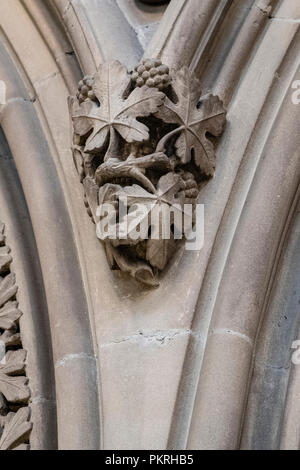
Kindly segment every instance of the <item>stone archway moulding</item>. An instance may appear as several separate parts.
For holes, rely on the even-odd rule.
[[[9,244],[15,254],[12,267],[17,277],[23,346],[27,351],[27,374],[31,391],[31,448],[90,449],[181,449],[186,448],[217,449],[298,447],[292,413],[300,414],[294,398],[298,374],[289,363],[281,377],[274,346],[279,333],[272,323],[278,305],[289,289],[284,273],[296,246],[299,170],[299,108],[291,103],[291,85],[299,76],[299,27],[300,9],[298,0],[222,1],[171,0],[147,47],[139,38],[133,16],[122,1],[83,0],[0,0],[0,78],[6,85],[6,103],[0,107],[2,127],[0,169],[0,219],[5,223]],[[76,95],[78,83],[83,76],[93,75],[107,62],[119,61],[130,71],[144,59],[158,59],[169,68],[178,70],[185,67],[200,80],[203,95],[218,95],[227,110],[227,126],[216,147],[216,174],[200,192],[199,201],[205,205],[205,246],[199,253],[177,252],[163,272],[158,290],[145,290],[119,273],[111,272],[83,203],[83,193],[72,159],[71,127],[67,98]],[[286,314],[285,333],[280,338],[282,348],[290,349],[289,339],[297,337],[299,325],[295,318],[296,301],[290,301]],[[280,383],[280,399],[275,395],[277,414],[271,410],[261,418],[268,389],[261,378],[267,370],[270,386]],[[292,280],[297,276],[296,264],[287,270]],[[276,433],[268,432],[277,422]]]

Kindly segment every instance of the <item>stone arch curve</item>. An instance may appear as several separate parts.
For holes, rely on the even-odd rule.
[[[295,0],[248,0],[244,2],[204,0],[200,4],[194,0],[172,0],[163,16],[162,11],[148,24],[134,8],[121,1],[89,0],[11,0],[9,8],[3,1],[0,7],[1,28],[0,77],[6,85],[6,103],[0,107],[2,128],[17,170],[10,170],[12,185],[5,184],[6,167],[2,165],[0,199],[12,247],[22,260],[14,262],[20,284],[20,302],[24,304],[24,343],[28,353],[28,372],[32,382],[32,447],[141,449],[146,448],[198,449],[277,448],[299,447],[296,436],[300,432],[291,415],[300,411],[294,402],[299,374],[290,361],[289,340],[298,334],[297,288],[290,290],[298,276],[296,267],[290,261],[297,249],[297,215],[299,172],[299,106],[291,104],[292,84],[299,76],[299,2]],[[144,57],[158,57],[172,68],[189,67],[202,82],[204,93],[212,92],[220,96],[228,110],[226,130],[218,144],[216,175],[199,195],[206,208],[205,245],[199,254],[179,252],[169,266],[157,291],[141,291],[131,282],[110,271],[83,204],[82,192],[71,156],[71,136],[67,97],[75,93],[79,79],[85,74],[92,74],[102,62],[118,59],[131,70]],[[282,373],[277,371],[283,366],[275,353],[279,338],[285,361]],[[273,389],[274,407],[266,408],[266,398]],[[288,296],[286,319],[282,320],[280,310]],[[274,325],[274,318],[285,325],[282,335]],[[24,226],[17,215],[20,207],[27,220]],[[34,341],[33,331],[47,338]],[[268,373],[268,383],[262,379]]]

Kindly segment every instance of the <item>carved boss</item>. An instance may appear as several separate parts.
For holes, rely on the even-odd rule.
[[[79,84],[77,96],[70,98],[69,102],[74,131],[73,144],[74,161],[84,187],[85,203],[89,213],[95,223],[99,220],[97,209],[105,203],[113,203],[118,213],[120,199],[125,195],[130,208],[139,203],[158,205],[161,210],[175,203],[184,209],[185,203],[195,207],[201,184],[215,173],[215,153],[213,140],[222,133],[226,119],[226,112],[219,97],[211,95],[201,97],[200,83],[194,75],[185,67],[177,71],[171,71],[157,59],[146,59],[131,73],[117,61],[101,65],[94,75],[85,77]],[[129,237],[104,240],[107,257],[111,267],[128,273],[143,283],[153,286],[158,285],[157,272],[163,270],[174,251],[177,241],[172,233],[169,239],[151,236],[151,224],[149,221],[149,236],[134,240]]]

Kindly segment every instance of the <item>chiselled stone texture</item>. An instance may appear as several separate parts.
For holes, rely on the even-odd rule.
[[[22,314],[18,307],[18,303],[16,299],[17,288],[14,274],[10,272],[10,265],[12,261],[10,250],[5,243],[4,226],[0,221],[0,347],[1,351],[0,374],[0,450],[10,450],[14,449],[23,450],[29,449],[29,437],[32,425],[29,421],[30,417],[30,410],[28,406],[30,395],[25,369],[26,352],[22,347],[19,325],[19,319]]]
[[[171,0],[139,0],[143,3],[151,5],[155,5],[168,3]]]
[[[202,97],[199,80],[185,67],[177,71],[171,70],[158,59],[144,59],[131,74],[118,61],[102,64],[94,75],[86,77],[80,82],[76,98],[70,98],[70,107],[74,128],[74,138],[73,153],[76,166],[85,190],[85,203],[94,222],[98,225],[100,218],[97,208],[109,203],[116,205],[118,216],[115,221],[117,238],[113,240],[108,236],[99,236],[104,242],[108,260],[112,269],[118,269],[149,286],[159,286],[156,273],[164,269],[175,250],[177,242],[174,230],[179,229],[176,224],[183,226],[182,219],[192,218],[200,188],[215,172],[215,156],[214,145],[211,139],[220,136],[224,129],[226,113],[221,101],[217,96],[209,95]],[[133,221],[129,228],[133,231],[141,222],[133,213],[137,203],[145,206],[146,232],[135,238],[131,237],[129,231],[121,236],[122,219],[120,206],[122,198],[126,197]],[[169,218],[170,237],[163,237],[164,210],[175,205],[180,213],[179,218]],[[155,212],[160,223],[156,234],[151,233],[151,216]],[[185,209],[186,203],[193,209],[189,215]]]
[[[299,99],[300,0],[173,0],[161,6],[134,0],[1,0],[0,79],[6,84],[6,103],[0,106],[1,125],[11,153],[10,163],[0,151],[0,219],[5,220],[19,286],[18,299],[25,314],[21,320],[23,346],[28,352],[27,374],[30,379],[32,430],[30,440],[31,449],[299,449],[300,421],[300,366],[292,361],[299,339],[299,236],[300,126]],[[202,186],[195,175],[199,202],[205,205],[205,243],[199,252],[189,252],[181,245],[158,276],[160,288],[147,288],[119,270],[112,272],[82,200],[84,191],[72,160],[72,145],[80,147],[73,153],[83,182],[87,177],[89,164],[81,161],[90,156],[97,198],[101,189],[95,175],[103,163],[98,152],[83,152],[84,135],[73,145],[67,99],[79,90],[77,107],[100,102],[92,88],[94,78],[102,66],[116,60],[125,65],[131,76],[131,92],[152,84],[152,79],[165,86],[151,91],[166,96],[153,114],[141,117],[133,115],[134,128],[146,126],[153,135],[152,122],[162,121],[161,129],[171,131],[182,126],[155,116],[170,99],[172,109],[179,104],[169,92],[173,87],[175,74],[185,67],[200,80],[203,98],[210,93],[219,97],[227,111],[225,132],[216,140],[216,170],[209,182],[201,169]],[[127,142],[118,131],[102,131],[107,144],[115,132],[122,169],[133,146],[147,146],[150,142]],[[186,138],[184,133],[168,139],[160,153],[180,160],[179,168],[188,167],[175,152],[175,140]],[[143,69],[148,58],[158,58],[170,71],[150,76]],[[118,182],[119,192],[134,186],[156,196],[138,180],[130,185]],[[156,147],[134,155],[134,163],[156,153]],[[139,170],[158,190],[155,179]],[[90,216],[93,197],[85,200]],[[159,177],[178,174],[176,167]],[[128,93],[117,104],[131,99]]]

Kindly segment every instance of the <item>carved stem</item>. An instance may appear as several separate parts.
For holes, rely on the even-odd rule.
[[[104,158],[104,161],[106,161],[110,158],[116,158],[117,156],[118,145],[118,141],[117,137],[116,132],[113,126],[110,126],[110,139],[109,146]]]
[[[181,127],[175,129],[162,138],[158,143],[156,148],[156,152],[165,152],[166,148],[166,144],[169,139],[178,133],[185,129],[185,127],[183,126],[179,126]]]

